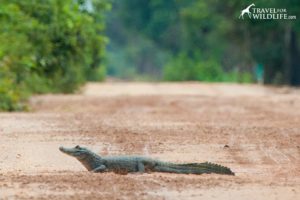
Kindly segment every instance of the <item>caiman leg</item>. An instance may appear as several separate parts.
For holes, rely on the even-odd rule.
[[[92,170],[92,172],[104,172],[106,170],[106,166],[104,165],[100,165],[100,166]]]
[[[145,167],[143,163],[142,162],[138,162],[138,172],[143,173],[145,172]]]

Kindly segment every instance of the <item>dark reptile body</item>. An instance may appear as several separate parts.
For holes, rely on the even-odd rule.
[[[106,156],[102,157],[87,149],[82,147],[77,146],[69,149],[68,148],[60,147],[61,151],[78,159],[85,167],[88,171],[99,172],[112,172],[124,174],[134,172],[162,172],[175,173],[192,174],[213,173],[226,174],[231,175],[235,175],[229,168],[219,165],[211,163],[195,163],[179,164],[159,161],[154,159],[141,156]]]

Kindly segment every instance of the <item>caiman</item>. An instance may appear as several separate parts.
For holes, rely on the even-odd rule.
[[[234,173],[227,167],[212,163],[207,162],[201,163],[186,163],[182,164],[178,163],[165,162],[150,158],[141,156],[101,156],[97,154],[86,148],[85,148],[78,145],[73,148],[60,147],[59,150],[66,154],[74,157],[83,164],[85,168],[89,171],[94,172],[113,172],[123,174],[138,172],[142,173],[147,172],[164,172],[168,173],[189,174],[196,174],[213,173],[229,175],[234,175]]]

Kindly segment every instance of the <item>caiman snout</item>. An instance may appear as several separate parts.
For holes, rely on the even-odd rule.
[[[62,146],[60,146],[59,149],[62,153],[64,153],[68,155],[74,156],[74,152],[75,153],[77,152],[73,150],[75,149],[69,148],[71,149],[67,148],[66,148]]]

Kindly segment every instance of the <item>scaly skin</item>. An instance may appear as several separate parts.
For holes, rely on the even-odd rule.
[[[138,172],[142,173],[147,172],[164,172],[171,173],[188,174],[192,174],[215,173],[220,174],[235,175],[229,168],[219,165],[207,162],[203,163],[194,163],[180,164],[165,162],[160,161],[145,157],[139,156],[108,156],[102,157],[83,147],[77,146],[73,148],[68,148],[60,147],[59,150],[66,154],[74,157],[83,164],[88,171],[95,172],[113,172],[118,173],[125,174],[133,172]]]

